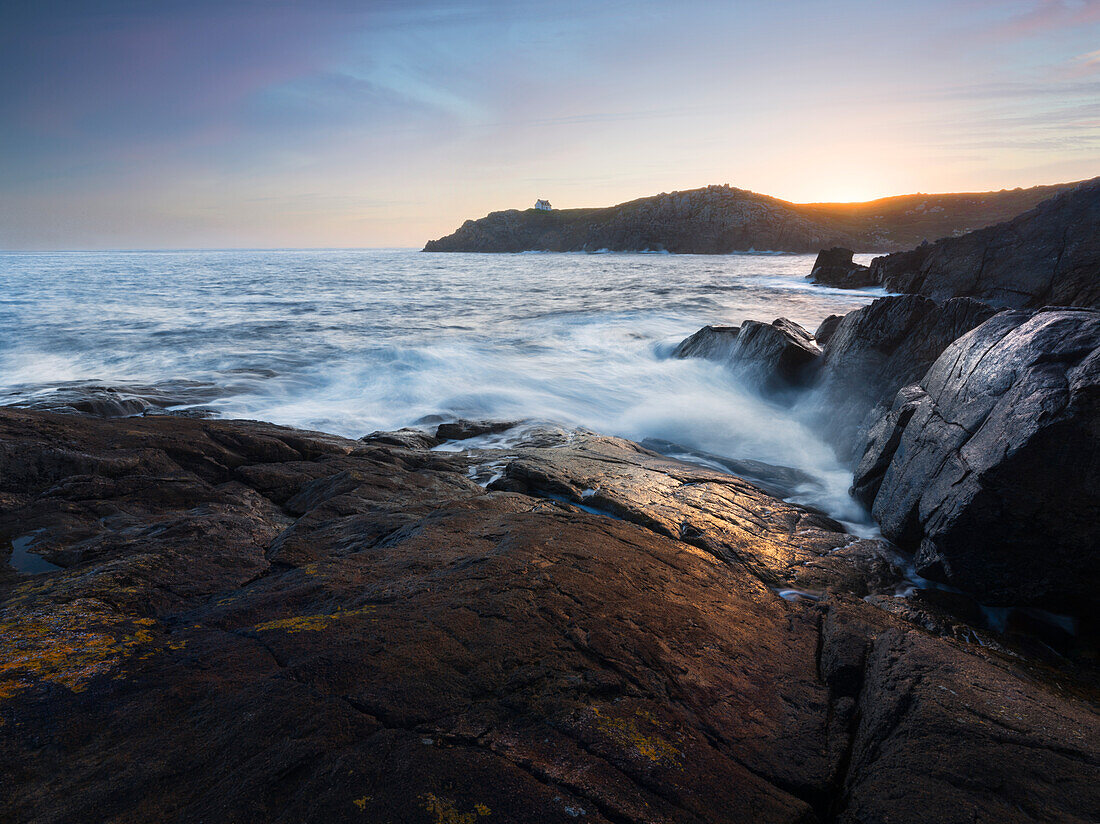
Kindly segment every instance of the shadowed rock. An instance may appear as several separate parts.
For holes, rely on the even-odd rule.
[[[209,417],[215,414],[208,409],[196,408],[197,404],[207,403],[234,391],[208,383],[185,380],[168,380],[155,385],[125,384],[104,385],[79,381],[41,387],[41,391],[34,391],[34,386],[23,386],[21,394],[28,399],[18,404],[23,407],[72,414],[81,414],[107,418],[162,414]],[[183,406],[191,407],[184,410],[170,408]]]
[[[1100,178],[1081,183],[1007,222],[876,259],[871,264],[870,278],[890,291],[921,294],[940,300],[958,296],[972,296],[1000,306],[1023,308],[1056,305],[1100,307]]]
[[[832,337],[838,327],[844,316],[834,314],[826,317],[819,325],[817,329],[814,333],[815,340],[819,346],[824,347]]]
[[[779,318],[769,324],[748,320],[739,327],[705,327],[680,343],[673,352],[674,357],[699,357],[724,363],[748,376],[764,390],[781,391],[804,384],[812,367],[821,354],[821,350],[810,333],[797,324],[784,318]]]
[[[429,449],[439,444],[442,439],[415,428],[404,428],[396,431],[379,431],[373,432],[361,438],[359,442],[403,447],[413,449]]]
[[[814,401],[819,406],[816,415],[820,428],[837,448],[842,459],[855,463],[862,451],[865,433],[874,419],[889,405],[900,388],[920,379],[940,354],[956,339],[993,315],[994,310],[979,301],[965,298],[950,300],[941,304],[919,296],[892,296],[878,299],[867,306],[844,315],[829,338],[816,377],[817,392]]]
[[[489,434],[496,434],[510,430],[518,424],[514,421],[473,421],[461,419],[456,421],[444,423],[438,426],[434,436],[441,441],[446,440],[465,440]]]
[[[917,564],[922,573],[974,592],[987,602],[1037,605],[1055,612],[1086,612],[1093,602],[1100,579],[1100,394],[1100,311],[1045,309],[1036,313],[1002,312],[960,339],[944,352],[916,387],[907,388],[875,429],[856,474],[855,491],[870,503],[885,535],[917,551]]]
[[[816,283],[844,288],[862,288],[875,285],[868,266],[853,262],[853,250],[840,247],[820,251],[808,277]]]
[[[673,358],[687,358],[692,357],[720,361],[725,361],[732,357],[740,327],[732,326],[717,326],[707,325],[679,343],[672,353]]]

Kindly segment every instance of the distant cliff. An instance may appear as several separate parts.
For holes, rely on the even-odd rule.
[[[903,250],[928,240],[958,235],[1010,219],[1075,184],[1064,184],[984,193],[897,196],[863,203],[796,204],[728,186],[711,186],[701,189],[661,194],[610,207],[545,211],[532,209],[495,212],[478,220],[468,220],[453,234],[427,243],[423,251],[452,252],[591,251],[665,251],[675,253],[718,254],[751,250],[807,253],[839,245],[862,252]]]

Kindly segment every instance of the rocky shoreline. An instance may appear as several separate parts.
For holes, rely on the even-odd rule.
[[[709,326],[684,341],[674,354],[723,361],[789,404],[802,404],[812,425],[827,437],[854,472],[853,494],[870,508],[884,535],[915,557],[918,573],[959,589],[992,606],[1028,606],[1095,620],[1094,595],[1100,585],[1100,527],[1100,307],[1093,290],[1100,281],[1100,183],[1099,179],[1073,188],[1013,221],[960,238],[877,259],[868,267],[852,264],[849,250],[822,250],[810,276],[837,285],[863,285],[916,259],[940,262],[908,282],[914,294],[884,297],[843,317],[829,318],[814,335],[786,319],[718,329]],[[1006,291],[990,261],[1007,258],[1018,288]],[[1066,296],[1073,306],[1035,305],[1040,296]],[[935,299],[920,294],[938,271]],[[970,250],[984,244],[986,251],[976,259]],[[1000,310],[1004,304],[1029,308]]]
[[[836,248],[821,252],[809,277],[819,283],[846,288],[881,286],[892,292],[924,295],[940,301],[959,296],[975,297],[992,305],[1016,308],[1037,308],[1045,305],[1100,307],[1100,280],[1095,276],[1100,266],[1100,237],[1095,230],[1100,223],[1100,177],[1074,185],[1011,220],[957,237],[946,238],[874,259],[869,267],[853,263],[850,249]]]
[[[781,499],[794,470],[731,459],[729,474],[682,462],[621,438],[506,422],[444,422],[434,429],[375,433],[355,440],[261,423],[164,414],[162,398],[72,389],[59,410],[0,408],[0,536],[12,547],[0,583],[0,820],[21,822],[148,821],[609,822],[1084,822],[1100,820],[1100,727],[1095,600],[1100,568],[1100,309],[1092,305],[1003,307],[960,286],[947,295],[894,294],[809,331],[785,319],[702,328],[673,353],[725,362],[775,403],[799,409],[854,470],[853,493],[872,509],[884,538],[856,537],[828,515]],[[1065,243],[1042,295],[1089,295],[1090,243]],[[1010,232],[1044,249],[1061,225],[1043,206]],[[851,254],[823,252],[813,277],[859,281],[878,268],[850,269]]]
[[[62,568],[29,578],[6,573],[0,619],[0,757],[11,780],[0,806],[4,820],[463,821],[840,821],[1087,820],[1097,814],[1100,727],[1093,681],[1069,665],[1055,669],[1013,648],[1011,639],[968,626],[928,594],[897,598],[906,576],[899,555],[884,541],[856,539],[827,517],[778,500],[734,477],[661,457],[627,441],[585,433],[535,432],[505,450],[431,451],[437,438],[417,432],[381,433],[356,441],[250,422],[157,417],[112,419],[0,409],[0,530],[33,536],[33,550]]]

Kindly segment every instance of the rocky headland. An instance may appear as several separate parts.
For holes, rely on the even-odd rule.
[[[1047,305],[1100,307],[1100,232],[1100,177],[1074,185],[1011,220],[960,236],[922,244],[914,248],[874,259],[868,268],[852,263],[849,249],[835,248],[821,252],[810,275],[816,282],[841,287],[881,286],[892,292],[923,295],[939,300],[961,296],[975,297],[993,305],[1016,308],[1035,308]]]
[[[834,246],[869,252],[902,250],[928,240],[958,235],[1010,219],[1076,184],[1064,184],[985,193],[905,195],[861,203],[797,204],[729,186],[712,186],[700,189],[662,194],[605,208],[543,211],[536,209],[499,211],[477,220],[468,220],[451,235],[426,243],[425,252],[615,251],[663,251],[672,253],[721,254],[754,250],[807,253]]]

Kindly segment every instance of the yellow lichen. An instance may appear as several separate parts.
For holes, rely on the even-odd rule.
[[[681,752],[669,742],[658,735],[644,733],[639,725],[639,718],[649,726],[659,729],[659,723],[652,713],[638,709],[633,717],[619,718],[606,715],[596,706],[591,709],[596,716],[598,729],[615,744],[621,748],[634,750],[643,757],[655,763],[670,767],[679,766]]]
[[[325,628],[330,622],[363,615],[374,610],[373,606],[368,605],[355,610],[339,610],[334,613],[296,616],[268,621],[256,625],[251,628],[258,631],[280,630],[290,633],[308,631],[319,631]]]
[[[475,824],[478,818],[489,816],[491,811],[487,805],[480,803],[476,804],[471,812],[460,812],[452,799],[438,797],[431,793],[423,795],[420,799],[425,809],[434,816],[434,824]]]
[[[361,811],[365,810],[366,805],[371,798],[370,796],[365,796],[358,799],[353,799],[353,804]]]
[[[95,599],[78,599],[73,601],[45,603],[30,609],[9,606],[0,619],[0,700],[9,698],[40,683],[50,683],[63,686],[74,692],[82,691],[93,677],[110,674],[124,661],[153,643],[154,637],[150,627],[155,621],[120,614]]]
[[[291,633],[306,631],[318,631],[323,629],[332,618],[327,615],[313,615],[311,616],[299,616],[283,619],[279,619],[261,623],[254,626],[257,631],[281,630]]]

